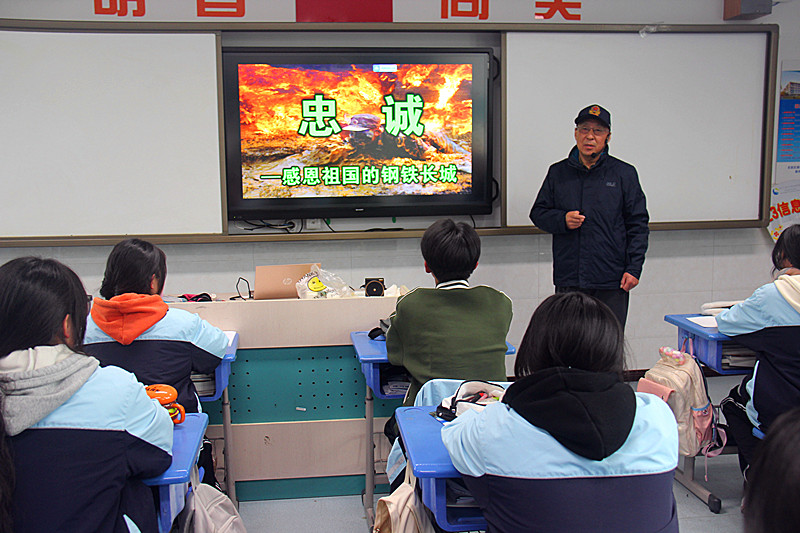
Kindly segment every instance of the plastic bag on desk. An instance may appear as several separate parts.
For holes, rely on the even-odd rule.
[[[302,299],[333,298],[338,298],[351,296],[355,295],[353,289],[337,275],[322,269],[310,272],[301,278],[296,285],[298,296]]]

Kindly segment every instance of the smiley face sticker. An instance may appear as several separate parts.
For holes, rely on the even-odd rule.
[[[327,288],[325,284],[317,277],[319,276],[314,276],[308,279],[307,285],[308,289],[314,292],[321,292]]]

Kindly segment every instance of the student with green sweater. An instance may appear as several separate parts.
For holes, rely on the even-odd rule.
[[[406,367],[413,380],[403,405],[412,405],[421,386],[430,379],[440,378],[506,381],[505,359],[507,334],[512,317],[512,302],[505,294],[487,286],[470,286],[467,280],[477,266],[480,253],[480,238],[472,227],[465,223],[444,219],[434,222],[422,236],[421,247],[426,272],[431,273],[436,283],[435,288],[416,288],[398,300],[386,337],[388,359],[393,365]]]

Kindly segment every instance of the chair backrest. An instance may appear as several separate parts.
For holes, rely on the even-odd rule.
[[[678,533],[678,523],[673,492],[674,470],[666,473],[612,477],[529,479],[485,475],[480,478],[464,476],[467,486],[479,502],[490,502],[482,509],[492,531],[538,531],[551,533],[585,531],[614,533],[624,531],[635,531],[639,533]]]

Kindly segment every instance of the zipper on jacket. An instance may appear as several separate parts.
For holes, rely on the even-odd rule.
[[[582,270],[584,263],[582,260],[582,233],[583,225],[579,228],[578,235],[578,273],[577,287],[582,288],[584,287],[583,281]],[[578,174],[581,181],[581,190],[579,210],[580,213],[585,216],[583,208],[585,188],[589,175],[590,169],[586,169],[583,165],[580,169],[583,175]]]

